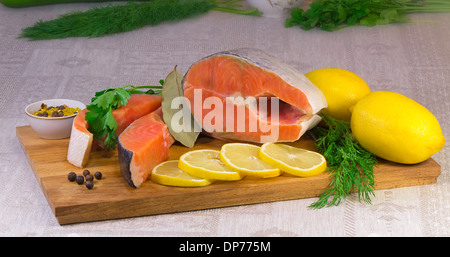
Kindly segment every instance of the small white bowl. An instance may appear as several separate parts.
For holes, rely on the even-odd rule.
[[[38,136],[45,139],[61,139],[70,137],[72,124],[74,119],[77,114],[61,117],[42,117],[33,115],[33,113],[37,111],[41,108],[42,102],[48,106],[57,106],[65,104],[70,107],[75,108],[79,107],[81,111],[86,108],[86,105],[78,101],[67,99],[49,99],[47,100],[43,100],[33,103],[29,105],[25,108],[25,112],[29,123]]]
[[[303,1],[304,0],[247,0],[247,3],[251,6],[255,8],[256,8],[263,13],[263,16],[268,17],[285,17],[291,13],[293,9],[298,8]]]

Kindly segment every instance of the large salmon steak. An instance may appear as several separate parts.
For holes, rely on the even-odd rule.
[[[278,58],[256,49],[243,48],[217,53],[204,58],[195,63],[189,68],[184,77],[182,83],[185,98],[195,119],[201,126],[203,131],[216,138],[260,143],[269,142],[292,142],[297,140],[309,129],[318,124],[321,119],[318,114],[320,110],[327,107],[326,99],[322,91],[318,88],[301,73]]]

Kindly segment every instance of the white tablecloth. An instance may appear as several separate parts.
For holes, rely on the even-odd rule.
[[[135,31],[99,38],[74,38],[46,41],[29,41],[17,38],[22,28],[30,26],[40,19],[47,20],[69,11],[86,10],[99,4],[80,3],[13,9],[0,5],[0,179],[0,236],[351,236],[450,236],[450,150],[447,146],[433,157],[442,167],[442,173],[436,184],[375,191],[372,205],[362,204],[351,194],[341,206],[315,210],[306,207],[318,198],[304,199],[159,215],[67,225],[62,226],[58,224],[16,138],[16,126],[27,125],[23,109],[28,103],[50,98],[69,98],[89,102],[94,92],[105,88],[131,84],[138,85],[157,84],[176,64],[183,73],[194,62],[203,57],[219,51],[243,47],[259,48],[282,59],[304,73],[320,68],[335,67],[351,70],[362,77],[373,90],[389,90],[401,93],[417,101],[429,109],[439,120],[446,138],[450,140],[450,123],[447,117],[450,112],[450,29],[450,14],[417,14],[410,16],[416,20],[431,20],[439,22],[401,24],[373,27],[353,27],[330,33],[318,30],[304,31],[298,28],[284,28],[284,19],[244,16],[212,11],[205,15],[176,23],[168,23],[153,27],[146,27]]]

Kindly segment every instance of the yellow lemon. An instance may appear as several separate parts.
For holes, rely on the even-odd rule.
[[[304,75],[325,94],[328,105],[322,112],[334,118],[348,122],[350,121],[351,115],[350,109],[363,97],[371,92],[370,88],[364,80],[354,73],[343,69],[335,68],[325,68],[321,69],[317,69]]]
[[[229,167],[234,170],[249,176],[261,177],[262,178],[267,178],[279,176],[282,172],[278,168],[274,167],[260,159],[259,156],[260,147],[255,145],[242,143],[227,143],[222,146],[220,155],[220,159]]]
[[[319,154],[319,153],[283,144],[275,143],[265,143],[260,147],[259,157],[264,161],[275,167],[276,167],[283,171],[292,175],[303,177],[308,177],[318,175],[327,169],[327,162],[323,155]]]
[[[198,150],[190,151],[182,155],[179,160],[178,167],[184,171],[192,176],[213,180],[238,180],[243,179],[244,175],[230,168],[223,163],[220,159],[220,151],[204,149],[205,150]]]
[[[178,168],[178,161],[177,160],[173,161],[169,161],[163,162],[153,168],[152,173],[150,177],[153,182],[164,185],[172,186],[189,187],[193,187],[206,186],[211,184],[212,182],[211,180],[195,177],[190,175],[182,170]]]
[[[383,91],[376,91],[361,99],[354,107],[351,120],[351,128],[355,137],[365,149],[382,158],[391,161],[406,164],[412,164],[424,161],[443,148],[445,141],[443,134],[438,121],[432,113],[423,106],[411,99],[398,93]]]

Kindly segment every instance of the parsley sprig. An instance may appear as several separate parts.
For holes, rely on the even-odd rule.
[[[309,131],[316,141],[316,145],[327,160],[328,166],[327,172],[331,175],[331,181],[328,188],[321,194],[318,201],[308,207],[315,209],[331,206],[337,206],[345,199],[347,195],[354,191],[358,193],[359,201],[363,201],[370,204],[371,200],[370,197],[374,195],[375,183],[375,176],[372,168],[377,164],[377,157],[363,148],[354,137],[351,132],[349,122],[338,120],[322,113],[321,115],[326,127],[318,126]]]
[[[109,150],[115,149],[118,139],[116,132],[118,125],[112,113],[112,111],[127,104],[132,94],[161,94],[162,85],[164,81],[160,80],[161,86],[138,86],[128,85],[116,88],[110,88],[96,92],[94,97],[91,100],[91,104],[86,107],[88,111],[86,114],[85,119],[89,124],[88,130],[93,134],[94,138],[100,140],[105,139],[104,144],[106,149]]]
[[[291,14],[290,18],[286,19],[285,23],[285,27],[300,26],[303,30],[308,30],[316,27],[326,31],[333,31],[355,25],[373,26],[392,23],[411,22],[407,15],[411,13],[422,12],[450,12],[450,1],[444,0],[315,0],[310,4],[310,8],[305,11],[300,8],[295,9]]]

